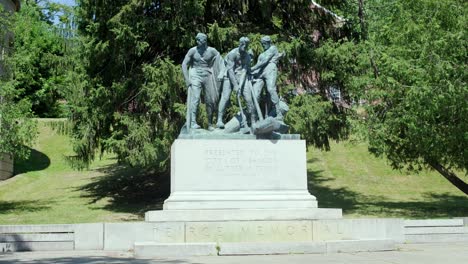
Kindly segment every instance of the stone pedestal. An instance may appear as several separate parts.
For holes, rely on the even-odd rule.
[[[171,155],[171,194],[164,204],[164,210],[237,209],[293,209],[304,209],[317,208],[317,202],[315,197],[309,194],[307,186],[306,152],[305,141],[300,140],[176,140],[172,146]]]
[[[402,240],[402,226],[399,220],[350,220],[342,219],[342,209],[317,209],[317,199],[307,191],[307,166],[305,141],[287,137],[279,140],[239,139],[179,139],[174,142],[171,151],[171,195],[165,202],[162,211],[150,211],[145,214],[145,221],[154,226],[153,239],[134,243],[135,256],[144,258],[149,257],[196,255],[280,254],[299,253],[354,252],[360,251],[391,250],[395,248],[395,241]]]

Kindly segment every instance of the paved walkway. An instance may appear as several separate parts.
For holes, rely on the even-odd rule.
[[[278,264],[282,263],[293,264],[313,263],[326,264],[428,264],[468,264],[468,242],[461,243],[421,244],[400,245],[400,250],[396,251],[380,252],[346,253],[342,253],[319,255],[280,255],[258,256],[222,256],[161,259],[144,260],[138,259],[133,259],[132,254],[127,252],[80,251],[50,252],[30,252],[6,254],[0,254],[0,264],[12,263],[25,264],[47,264],[51,263],[72,264],[90,263],[93,264],[118,264],[122,263],[137,264],[210,264],[214,263],[235,264]]]

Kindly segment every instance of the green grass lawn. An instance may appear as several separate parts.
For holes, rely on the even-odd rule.
[[[111,155],[105,155],[94,163],[89,170],[79,171],[72,169],[68,160],[73,153],[68,137],[57,132],[50,125],[53,120],[41,119],[39,123],[40,135],[33,149],[30,160],[18,162],[15,166],[16,176],[0,183],[0,224],[23,224],[107,222],[142,220],[144,212],[151,209],[161,209],[161,203],[167,195],[167,182],[155,177],[150,178],[141,176],[138,172],[121,168]],[[394,171],[382,160],[369,155],[364,144],[341,143],[332,145],[332,151],[323,152],[310,148],[308,154],[308,169],[309,189],[318,199],[319,207],[336,208],[343,208],[346,217],[389,217],[422,218],[468,216],[468,197],[453,187],[438,174],[431,172],[423,172],[418,174]]]
[[[377,158],[369,154],[365,144],[355,144],[348,142],[333,144],[329,153],[310,148],[308,154],[308,171],[309,189],[311,193],[317,196],[319,207],[338,208],[343,208],[346,217],[392,217],[415,218],[434,218],[468,216],[468,197],[453,186],[439,174],[433,171],[423,171],[418,173],[394,170],[390,167],[384,159]],[[466,175],[461,174],[464,180],[468,180]]]
[[[39,119],[39,137],[32,149],[32,154],[29,160],[16,162],[15,166],[16,176],[0,183],[0,224],[28,224],[51,223],[65,223],[106,222],[141,220],[143,215],[143,210],[152,206],[136,203],[131,206],[124,204],[116,205],[111,194],[105,198],[94,196],[93,188],[98,188],[102,181],[109,179],[116,166],[116,161],[110,155],[106,155],[94,163],[89,170],[78,171],[70,167],[69,157],[74,155],[68,136],[61,135],[48,124],[55,120]],[[95,202],[96,198],[102,198]]]

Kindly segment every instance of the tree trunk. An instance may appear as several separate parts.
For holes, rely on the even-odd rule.
[[[467,195],[468,195],[468,184],[466,183],[455,174],[437,162],[429,162],[429,165],[437,171],[443,176],[452,184]]]
[[[361,33],[361,39],[363,40],[367,39],[367,29],[365,21],[364,6],[364,0],[358,0],[359,7],[358,12],[358,16],[360,21]]]

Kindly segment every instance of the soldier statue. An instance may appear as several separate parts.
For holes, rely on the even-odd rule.
[[[183,60],[182,69],[186,85],[188,89],[186,125],[188,129],[197,129],[202,128],[197,124],[196,119],[202,90],[203,90],[208,120],[208,129],[213,131],[214,127],[212,124],[213,114],[216,110],[216,106],[219,99],[219,91],[216,78],[217,74],[218,66],[221,61],[220,53],[214,48],[208,46],[207,41],[207,35],[199,32],[196,37],[197,46],[190,49]]]

